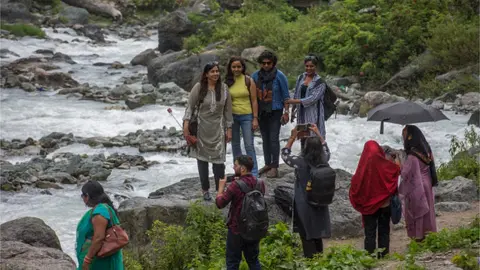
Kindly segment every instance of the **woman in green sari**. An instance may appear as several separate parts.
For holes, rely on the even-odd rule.
[[[76,252],[79,265],[78,270],[124,270],[122,252],[120,251],[108,257],[101,258],[95,257],[100,249],[105,236],[106,229],[110,227],[114,224],[119,224],[119,220],[115,209],[112,202],[109,197],[104,191],[103,187],[97,181],[88,181],[82,188],[82,192],[81,196],[85,204],[92,209],[88,210],[81,219],[78,224],[76,234]]]

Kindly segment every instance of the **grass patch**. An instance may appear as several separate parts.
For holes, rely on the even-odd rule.
[[[40,38],[45,38],[46,36],[45,32],[40,28],[30,24],[21,24],[23,23],[15,24],[11,24],[1,23],[0,26],[1,29],[9,31],[12,34],[19,37],[30,36]]]

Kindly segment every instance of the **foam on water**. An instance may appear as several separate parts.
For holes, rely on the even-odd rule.
[[[45,92],[27,93],[18,89],[5,89],[0,92],[0,139],[25,139],[29,137],[38,139],[53,132],[71,133],[81,137],[122,135],[142,129],[153,129],[173,126],[178,128],[177,122],[166,112],[167,106],[154,105],[143,107],[133,111],[105,110],[110,105],[97,102],[76,100]],[[117,43],[106,45],[96,45],[72,42],[66,44],[51,40],[41,40],[26,38],[15,41],[0,39],[1,46],[17,53],[22,57],[27,57],[38,49],[50,49],[70,55],[78,64],[74,65],[60,64],[64,70],[74,70],[73,77],[81,82],[110,86],[119,82],[120,76],[131,75],[136,72],[145,72],[145,68],[132,68],[121,70],[116,76],[104,76],[112,71],[104,67],[92,67],[93,62],[109,62],[118,61],[126,63],[143,50],[156,47],[157,41],[156,36],[140,41],[129,39],[125,40],[109,35],[106,39]],[[73,185],[64,185],[62,190],[50,190],[53,196],[41,195],[38,190],[32,189],[25,193],[16,194],[1,192],[0,216],[2,222],[25,216],[34,216],[42,219],[55,230],[61,241],[63,249],[74,258],[75,230],[78,221],[87,209],[80,198],[80,187]],[[339,116],[328,121],[326,125],[328,142],[332,152],[331,165],[354,173],[364,143],[368,140],[373,139],[396,148],[401,148],[401,125],[385,124],[385,134],[379,135],[379,122],[368,122],[363,118],[352,118],[348,116]],[[142,153],[145,159],[161,162],[145,171],[131,170],[114,170],[108,180],[103,184],[109,193],[130,196],[147,196],[150,192],[188,177],[197,175],[196,161],[178,154],[162,153]],[[448,152],[450,137],[454,134],[462,139],[468,116],[446,112],[451,121],[418,124],[425,134],[432,147],[438,164],[449,160]],[[93,155],[102,153],[108,156],[116,152],[134,155],[140,154],[138,149],[130,147],[104,148],[94,148],[81,144],[74,144],[57,150],[53,153],[68,152]],[[59,29],[59,33],[55,33],[50,29],[45,29],[49,37],[70,41],[75,38],[86,41],[87,38],[76,36],[71,29]],[[257,151],[259,166],[263,165],[263,154],[260,138],[256,138],[255,145]],[[134,191],[125,189],[123,183],[126,178],[137,178],[139,182],[133,182]],[[232,172],[232,161],[230,145],[227,151],[227,173]],[[281,130],[281,138],[288,138],[293,125],[289,124]],[[172,107],[175,117],[180,120],[183,116],[184,108]],[[10,162],[23,162],[31,157],[9,157]],[[299,151],[299,142],[294,145],[294,151]]]

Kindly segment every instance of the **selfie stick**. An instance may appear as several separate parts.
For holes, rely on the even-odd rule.
[[[173,114],[171,108],[168,108],[167,111],[174,119],[180,127],[182,129],[183,129],[182,125],[180,123]]]

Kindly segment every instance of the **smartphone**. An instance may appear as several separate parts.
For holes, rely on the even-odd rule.
[[[312,126],[309,124],[298,124],[296,127],[297,131],[300,132],[304,132],[311,131],[308,129]]]

